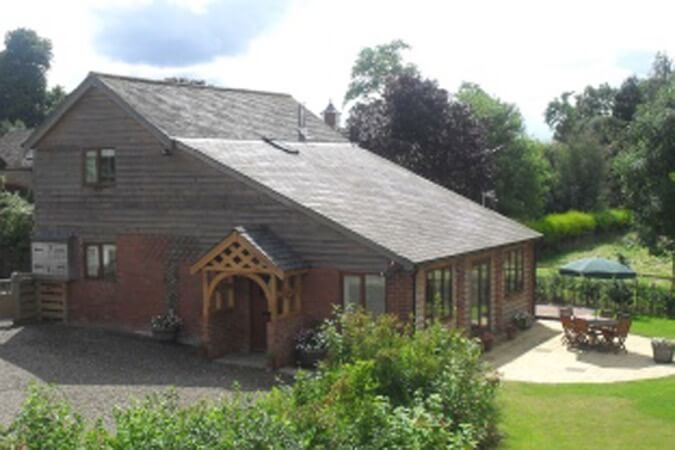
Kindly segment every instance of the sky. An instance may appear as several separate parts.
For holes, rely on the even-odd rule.
[[[548,102],[565,91],[581,91],[585,86],[608,82],[616,87],[631,74],[646,75],[657,50],[675,57],[675,1],[523,0],[414,1],[342,0],[23,0],[3,3],[0,14],[0,35],[19,27],[30,28],[53,42],[54,59],[48,82],[72,90],[92,71],[155,78],[182,76],[201,79],[220,86],[287,92],[319,114],[331,99],[341,109],[353,62],[361,48],[402,39],[413,47],[404,54],[407,61],[417,64],[423,75],[437,80],[442,87],[453,93],[463,81],[478,83],[489,93],[518,106],[525,117],[528,134],[547,140],[552,135],[542,117]]]

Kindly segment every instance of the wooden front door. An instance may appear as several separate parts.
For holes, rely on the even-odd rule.
[[[265,352],[267,349],[267,323],[270,316],[267,305],[267,301],[261,287],[256,283],[250,280],[250,297],[251,339],[251,352]]]

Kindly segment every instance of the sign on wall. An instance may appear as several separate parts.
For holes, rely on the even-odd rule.
[[[32,245],[32,272],[36,275],[47,276],[52,278],[65,279],[69,279],[69,268],[68,247],[68,243],[48,242],[34,242]]]

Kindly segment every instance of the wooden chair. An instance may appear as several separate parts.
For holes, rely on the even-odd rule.
[[[576,341],[576,335],[575,335],[573,319],[571,316],[561,315],[560,320],[563,328],[562,343],[567,346],[573,346]]]
[[[579,346],[588,345],[594,345],[596,342],[596,337],[590,328],[587,320],[579,318],[573,318],[573,329],[575,336],[575,344]]]
[[[571,318],[573,315],[573,308],[571,307],[566,307],[562,308],[559,308],[559,316],[562,320],[563,317],[567,317]]]
[[[626,353],[625,342],[628,334],[632,323],[631,319],[621,318],[623,319],[619,319],[612,339],[612,343],[616,351],[622,350]]]

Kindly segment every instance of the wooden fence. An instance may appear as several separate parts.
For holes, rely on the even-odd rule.
[[[13,273],[11,279],[0,280],[0,319],[12,319],[16,322],[23,322],[33,320],[66,320],[67,306],[67,283],[54,281],[36,280],[29,274]]]

